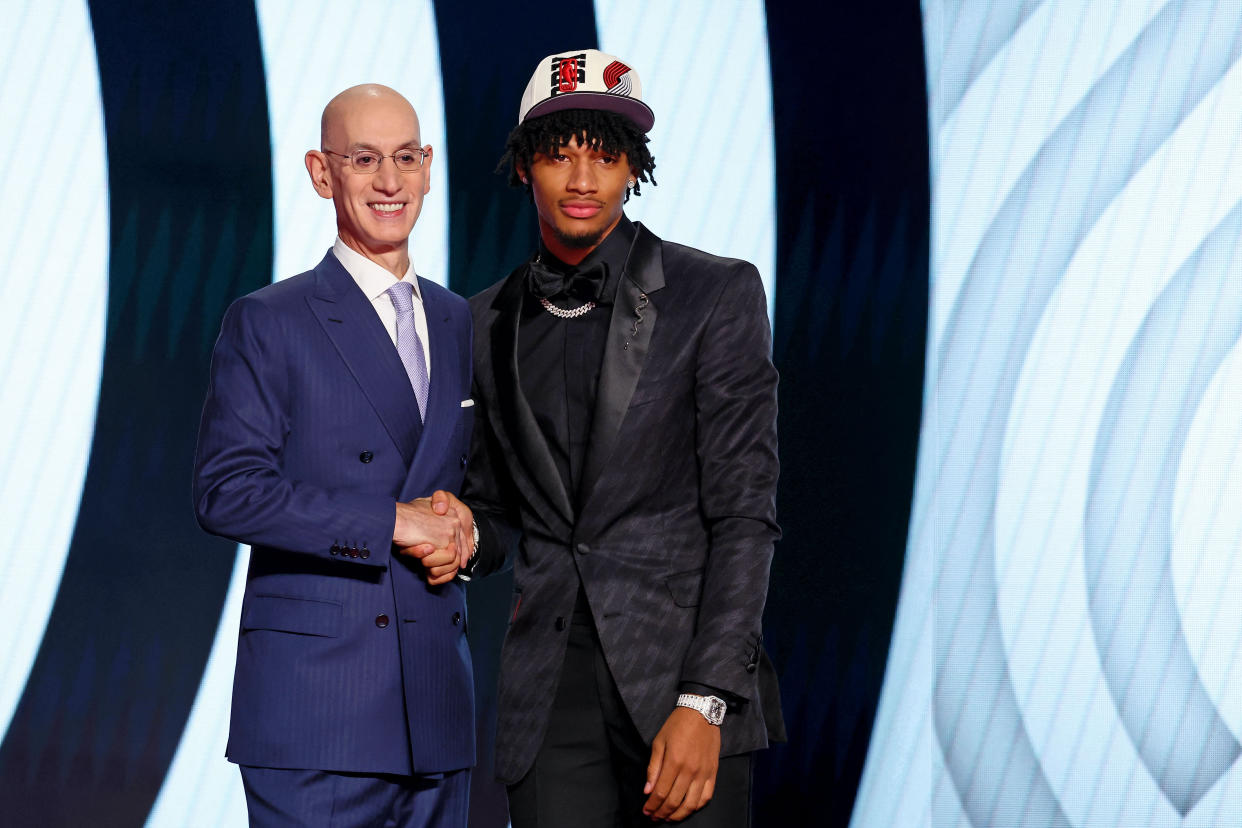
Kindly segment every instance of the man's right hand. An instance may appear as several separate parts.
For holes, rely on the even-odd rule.
[[[448,582],[455,577],[458,567],[461,534],[458,522],[452,514],[442,515],[434,513],[430,498],[421,498],[407,503],[397,502],[393,541],[394,546],[402,553],[420,559],[426,572],[429,584],[436,585]]]
[[[428,543],[435,548],[443,548],[455,543],[458,524],[454,516],[437,514],[433,510],[430,498],[421,498],[407,503],[396,502],[396,517],[393,536],[393,544],[399,547],[406,548]]]

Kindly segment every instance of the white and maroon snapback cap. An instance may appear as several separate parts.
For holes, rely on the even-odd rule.
[[[614,112],[630,119],[644,132],[649,131],[654,123],[654,112],[642,100],[642,86],[636,71],[614,56],[592,49],[585,49],[546,57],[538,64],[524,92],[519,111],[518,123],[554,112],[570,109],[590,109]]]

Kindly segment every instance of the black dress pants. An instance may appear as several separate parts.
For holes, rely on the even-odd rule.
[[[531,769],[520,781],[508,788],[512,828],[623,828],[658,825],[641,812],[647,798],[643,793],[650,753],[629,717],[606,663],[591,618],[576,613],[569,632],[567,651],[546,735]],[[693,828],[750,828],[752,754],[723,758],[719,766],[714,794],[708,805],[678,824]]]

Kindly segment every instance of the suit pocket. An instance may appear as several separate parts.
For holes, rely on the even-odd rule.
[[[670,576],[665,582],[675,604],[681,607],[693,607],[699,604],[702,587],[703,569],[694,570]]]
[[[243,613],[241,625],[243,631],[256,630],[268,630],[324,637],[338,637],[340,633],[342,606],[336,602],[269,594],[256,594],[247,600]]]

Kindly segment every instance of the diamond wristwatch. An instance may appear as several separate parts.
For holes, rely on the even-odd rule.
[[[677,699],[676,706],[695,710],[702,714],[709,723],[719,727],[723,722],[727,706],[723,700],[715,696],[703,696],[695,694],[682,693]]]

